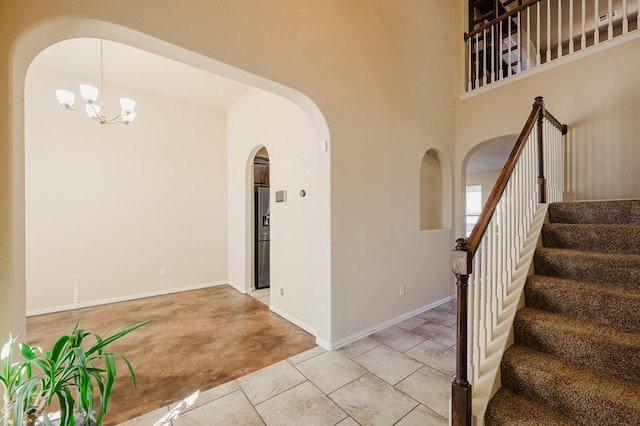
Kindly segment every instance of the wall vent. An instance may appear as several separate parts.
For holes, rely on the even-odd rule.
[[[604,12],[606,13],[601,14],[598,19],[600,24],[608,22],[609,18],[609,12]],[[618,10],[616,9],[612,9],[612,19],[618,16]]]

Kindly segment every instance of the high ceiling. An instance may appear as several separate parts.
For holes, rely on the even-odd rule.
[[[249,89],[247,85],[136,48],[105,40],[103,47],[104,77],[105,83],[111,83],[165,96],[171,98],[227,111]],[[100,54],[100,39],[81,38],[67,40],[53,45],[44,50],[34,59],[33,64],[87,77],[99,82]]]

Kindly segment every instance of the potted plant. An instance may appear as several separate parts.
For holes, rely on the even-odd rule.
[[[20,343],[19,348],[22,360],[14,361],[14,351],[16,347],[16,338],[11,336],[2,349],[0,355],[0,382],[2,386],[4,405],[1,412],[0,420],[4,426],[25,426],[58,424],[62,426],[85,425],[100,425],[107,408],[108,401],[116,374],[116,356],[123,359],[135,384],[135,376],[132,366],[124,356],[118,355],[106,349],[109,344],[150,321],[145,321],[129,327],[108,337],[104,338],[97,334],[84,331],[76,326],[71,334],[60,337],[50,351],[43,352],[41,348]],[[51,414],[47,410],[56,399],[59,404],[58,419],[52,421]],[[94,402],[99,402],[97,414],[94,410]]]

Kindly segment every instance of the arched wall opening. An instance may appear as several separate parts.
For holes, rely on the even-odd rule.
[[[320,142],[329,140],[328,128],[321,113],[312,101],[304,95],[274,82],[229,66],[135,31],[105,22],[77,19],[49,22],[31,29],[20,38],[13,50],[15,54],[10,59],[12,84],[9,94],[11,108],[9,132],[12,146],[12,191],[13,196],[12,229],[12,243],[14,254],[10,268],[12,274],[11,287],[7,291],[12,300],[7,304],[9,317],[3,327],[15,334],[25,334],[25,259],[20,253],[24,253],[25,239],[24,233],[25,219],[23,180],[25,131],[24,104],[25,76],[32,60],[43,49],[59,41],[77,37],[96,37],[120,42],[235,79],[270,92],[270,96],[284,100],[306,120],[307,134],[304,144],[312,145],[315,151]],[[324,216],[323,211],[316,211],[319,225],[324,227],[326,232],[318,233],[319,241],[315,258],[314,270],[321,271],[322,278],[317,283],[330,283],[330,245],[329,218]],[[312,288],[318,302],[327,302],[318,308],[324,312],[310,315],[308,320],[319,338],[330,340],[330,284]],[[329,204],[330,187],[329,178],[330,159],[326,156],[317,162],[315,195],[321,201],[315,205]],[[289,304],[282,303],[280,309],[288,314],[290,304],[295,305],[294,297],[290,297]],[[287,253],[278,253],[281,257]],[[243,178],[242,185],[247,182]]]
[[[471,230],[495,183],[517,139],[517,133],[493,138],[480,142],[470,149],[463,159],[460,180],[461,184],[460,188],[463,196],[460,221],[464,222],[467,235]]]
[[[448,229],[451,227],[451,197],[448,196],[451,192],[450,166],[443,152],[437,149],[429,149],[422,158],[420,168],[420,230],[425,231],[425,230]]]
[[[270,289],[271,282],[270,275],[270,206],[273,201],[270,191],[270,167],[268,150],[263,145],[253,157],[252,174],[252,184],[248,189],[253,202],[250,209],[252,213],[252,252],[251,263],[252,267],[251,278],[248,282],[249,287],[247,290],[252,292]]]

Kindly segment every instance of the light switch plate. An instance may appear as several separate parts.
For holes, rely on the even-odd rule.
[[[275,202],[277,203],[286,202],[286,190],[275,191]]]

